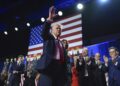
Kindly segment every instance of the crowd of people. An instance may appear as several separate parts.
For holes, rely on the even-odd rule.
[[[82,53],[79,53],[75,55],[69,55],[68,53],[69,43],[64,38],[61,42],[59,39],[61,32],[61,28],[62,28],[60,24],[55,24],[51,25],[52,21],[53,23],[53,18],[56,17],[55,12],[55,8],[51,7],[49,11],[49,16],[43,26],[43,28],[41,36],[43,39],[43,53],[41,57],[39,58],[34,57],[34,59],[30,60],[30,58],[27,58],[27,59],[23,56],[19,56],[17,60],[16,59],[16,58],[10,60],[6,59],[5,63],[4,61],[4,66],[0,75],[0,85],[3,86],[120,86],[120,59],[119,52],[115,47],[111,47],[108,49],[111,58],[109,60],[107,56],[103,56],[104,60],[103,62],[99,60],[101,56],[99,52],[97,53],[92,57],[91,58],[88,54],[89,50],[85,47],[82,49]],[[106,79],[106,74],[108,75],[108,79]]]
[[[110,47],[109,49],[109,53],[111,57],[109,60],[107,56],[106,58],[104,55],[104,62],[100,61],[100,53],[96,53],[93,57],[88,56],[88,49],[84,47],[81,54],[72,55],[68,55],[67,59],[66,60],[66,70],[64,71],[66,74],[64,78],[65,81],[64,86],[120,86],[120,78],[119,80],[120,72],[120,59],[118,50],[114,47]],[[16,58],[8,59],[5,60],[4,65],[2,71],[0,75],[0,85],[3,86],[39,86],[39,81],[41,77],[44,77],[45,80],[46,78],[46,76],[44,76],[41,72],[41,75],[37,69],[37,68],[39,61],[42,58],[38,58],[38,56],[36,56],[32,59],[28,58],[26,59],[24,56],[20,55],[17,60]],[[42,82],[42,83],[46,83],[44,79]],[[59,77],[57,77],[58,79],[59,81]],[[56,74],[56,75],[60,76],[57,74]]]

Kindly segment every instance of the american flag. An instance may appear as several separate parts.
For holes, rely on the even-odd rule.
[[[82,16],[81,14],[77,14],[72,16],[66,17],[55,22],[53,23],[59,23],[63,25],[61,37],[59,38],[68,40],[69,46],[69,53],[74,53],[73,51],[77,50],[77,51],[81,52],[82,44],[83,44],[82,37],[82,19],[81,21]],[[43,40],[41,36],[40,36],[42,29],[42,25],[41,27],[40,25],[36,27],[31,29],[30,41],[28,49],[28,54],[29,56],[37,54],[42,54],[43,48],[43,42],[42,44]]]

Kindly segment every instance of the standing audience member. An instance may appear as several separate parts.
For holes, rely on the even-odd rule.
[[[73,59],[74,57],[74,64],[72,66],[72,82],[71,86],[80,86],[78,78],[78,71],[76,69],[76,64],[78,56],[74,56]]]
[[[111,47],[109,48],[109,52],[111,59],[109,60],[105,59],[106,66],[108,67],[108,82],[109,86],[120,86],[120,56],[117,54],[119,54],[117,48],[113,47]]]
[[[106,71],[106,68],[104,63],[100,61],[100,53],[96,53],[95,56],[94,70],[94,74],[95,78],[94,81],[95,79],[95,85],[93,86],[107,86],[106,83],[106,79],[105,75]]]
[[[77,64],[75,65],[77,65],[77,69],[79,78],[79,85],[82,86],[94,86],[95,81],[94,83],[94,77],[93,70],[94,72],[93,68],[94,70],[93,62],[94,64],[93,60],[94,62],[93,58],[89,57],[88,54],[88,50],[86,47],[82,49],[82,56],[77,60]]]

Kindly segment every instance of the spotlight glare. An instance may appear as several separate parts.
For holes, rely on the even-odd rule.
[[[8,35],[8,32],[6,31],[3,32],[5,33],[3,34]]]
[[[78,5],[77,3],[77,8],[80,10],[82,10],[84,6],[82,5],[84,4],[79,3]]]
[[[30,27],[30,23],[25,24],[29,27]]]
[[[100,0],[101,3],[105,3],[109,0]]]
[[[45,22],[45,18],[43,16],[41,19],[42,22]]]
[[[62,16],[63,14],[62,10],[61,12],[60,10],[58,13],[59,16]]]
[[[15,31],[18,31],[18,29],[19,28],[15,27]]]

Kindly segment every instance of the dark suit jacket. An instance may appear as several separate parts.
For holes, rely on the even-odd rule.
[[[45,22],[43,26],[42,34],[41,35],[43,39],[44,43],[43,44],[43,56],[42,54],[41,59],[38,60],[37,65],[37,69],[40,73],[44,73],[48,71],[50,67],[49,66],[52,61],[54,56],[55,56],[56,49],[55,40],[54,36],[50,33],[50,27],[51,23],[49,22]]]
[[[78,73],[79,79],[79,84],[82,86],[86,86],[85,84],[87,83],[88,85],[87,86],[89,85],[90,86],[94,86],[94,73],[93,75],[94,68],[93,63],[94,59],[92,58],[89,59],[90,62],[91,60],[91,64],[89,65],[87,65],[86,61],[82,58],[81,58],[77,60],[77,64],[76,65]],[[86,78],[85,74],[85,70],[89,71],[88,72],[88,76]],[[83,63],[80,65],[79,62]],[[87,78],[87,81],[84,79]]]
[[[88,76],[91,77],[93,75],[94,65],[92,64],[94,64],[93,60],[94,62],[93,58],[90,57],[89,61],[91,61],[91,64],[89,65],[88,66],[83,58],[81,58],[77,60],[77,64],[76,65],[78,66],[76,66],[80,77],[84,77],[85,73],[85,68],[86,68],[88,72]],[[80,65],[79,62],[83,63]]]
[[[104,64],[104,63],[101,62],[99,65],[95,63],[94,64],[94,71],[95,81],[95,85],[93,86],[107,86],[106,83],[105,72],[106,74],[106,68]]]

